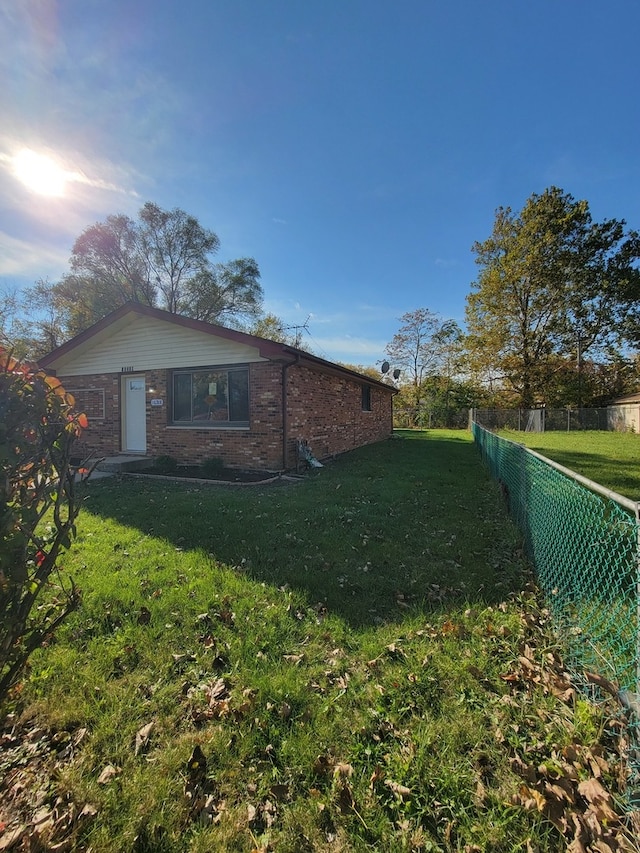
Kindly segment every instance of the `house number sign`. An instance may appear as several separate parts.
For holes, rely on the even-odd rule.
[[[155,398],[150,400],[150,405],[154,407],[159,407],[163,406],[164,402],[164,400],[159,398]]]

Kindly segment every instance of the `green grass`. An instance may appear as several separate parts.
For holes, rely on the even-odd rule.
[[[499,433],[504,437],[533,449],[545,456],[617,493],[636,501],[640,500],[640,438],[637,434],[606,431],[586,431],[531,433],[509,430],[504,430]]]
[[[603,730],[598,711],[585,703],[576,708],[519,671],[522,655],[536,646],[536,666],[546,666],[555,647],[541,616],[513,597],[523,589],[528,572],[497,486],[489,480],[468,433],[435,431],[411,434],[346,455],[301,482],[260,487],[188,486],[141,479],[105,480],[89,485],[78,537],[63,565],[83,590],[83,607],[69,618],[48,648],[38,651],[20,695],[24,720],[63,734],[87,730],[84,741],[50,781],[49,799],[95,807],[95,818],[77,826],[74,849],[100,851],[280,851],[392,851],[565,849],[559,833],[540,812],[517,805],[522,789],[522,755],[531,769],[567,748],[597,748]],[[136,750],[136,733],[152,722],[149,739]],[[198,745],[206,759],[206,769],[189,764]],[[108,764],[117,770],[110,782],[98,781]]]

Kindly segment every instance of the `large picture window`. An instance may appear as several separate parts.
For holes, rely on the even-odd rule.
[[[174,371],[172,385],[172,422],[177,425],[192,424],[202,426],[229,423],[236,425],[249,425],[249,395],[248,368],[220,368]]]

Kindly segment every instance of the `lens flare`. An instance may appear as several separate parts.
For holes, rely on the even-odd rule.
[[[15,175],[29,190],[40,195],[55,197],[63,196],[65,192],[67,173],[48,155],[40,154],[28,148],[23,148],[13,159],[13,171]]]

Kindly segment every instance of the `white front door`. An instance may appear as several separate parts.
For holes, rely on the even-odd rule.
[[[123,380],[123,411],[122,415],[123,437],[123,452],[146,453],[146,404],[145,381],[144,376],[125,376]]]

